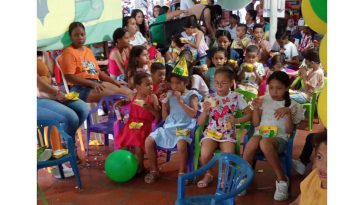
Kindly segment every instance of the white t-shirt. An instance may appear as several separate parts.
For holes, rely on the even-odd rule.
[[[259,87],[259,84],[257,80],[256,76],[254,72],[245,72],[244,74],[244,78],[241,83],[244,84],[248,84],[252,85],[256,87]],[[266,73],[265,69],[262,63],[256,62],[255,61],[254,66],[256,66],[256,73],[261,77],[262,77],[266,75]],[[241,64],[240,69],[238,73],[238,76],[242,71],[243,73],[243,68],[244,64]]]
[[[146,42],[148,41],[143,37],[143,36],[141,32],[137,31],[138,32],[134,35],[135,39],[131,41],[130,40],[130,44],[134,46],[141,45],[142,45]]]
[[[204,97],[208,95],[209,94],[209,90],[208,87],[205,82],[202,78],[202,77],[196,74],[194,74],[191,79],[192,85],[191,87],[195,89]]]
[[[285,50],[284,53],[286,57],[287,60],[292,60],[292,58],[299,55],[298,52],[298,50],[295,44],[289,41],[288,43],[284,45]],[[276,42],[275,42],[272,47],[272,50],[276,51],[280,51],[280,47],[278,43]]]
[[[194,6],[195,5],[193,1],[191,0],[180,0],[180,10],[186,10]]]
[[[269,94],[265,95],[264,94],[263,100],[264,100],[261,108],[262,112],[261,120],[259,126],[274,126],[278,127],[278,130],[277,137],[284,138],[282,139],[288,140],[289,135],[290,134],[286,133],[285,127],[286,129],[285,124],[287,120],[287,116],[283,117],[278,120],[276,119],[274,114],[277,109],[284,107],[285,101],[285,100],[281,101],[277,101],[273,100]],[[291,100],[291,104],[289,107],[291,111],[292,114],[293,124],[299,124],[301,120],[305,119],[304,110],[303,106],[293,100]],[[259,133],[257,132],[257,130],[255,134]]]

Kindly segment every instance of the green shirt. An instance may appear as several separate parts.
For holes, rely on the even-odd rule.
[[[152,43],[156,43],[155,42],[159,45],[162,44],[163,46],[166,42],[165,41],[164,24],[158,24],[160,25],[153,26],[151,27]],[[167,19],[167,14],[161,14],[163,15],[159,15],[155,20],[153,24],[159,23],[161,22],[165,22]]]

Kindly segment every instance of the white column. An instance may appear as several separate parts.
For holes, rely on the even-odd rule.
[[[274,43],[276,39],[275,40],[275,36],[277,29],[277,25],[278,21],[277,14],[277,6],[278,0],[270,0],[270,23],[269,38],[269,42],[272,47]]]

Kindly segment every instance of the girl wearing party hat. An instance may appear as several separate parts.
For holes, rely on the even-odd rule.
[[[162,107],[162,117],[165,122],[163,126],[158,128],[151,133],[146,140],[145,145],[146,152],[150,166],[150,172],[145,177],[145,183],[152,183],[156,181],[160,175],[157,163],[156,148],[157,145],[164,148],[174,148],[177,144],[177,154],[180,159],[179,164],[179,175],[184,174],[186,170],[187,158],[187,145],[191,143],[190,135],[196,124],[196,116],[198,108],[198,104],[202,97],[197,91],[186,89],[189,81],[189,73],[187,67],[187,63],[185,58],[181,58],[172,71],[171,76],[169,80],[171,85],[172,90],[167,92],[167,94],[162,94],[160,99]]]

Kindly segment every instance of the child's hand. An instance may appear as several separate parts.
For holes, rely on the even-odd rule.
[[[230,124],[231,122],[231,125],[235,125],[236,123],[236,118],[234,116],[230,116],[227,120]]]
[[[257,69],[257,67],[254,63],[253,68],[253,72],[256,73]]]
[[[203,112],[207,112],[210,111],[211,107],[211,103],[208,101],[204,101],[202,105],[203,111]]]
[[[163,92],[167,92],[170,88],[170,84],[168,82],[164,81],[160,83],[159,88],[160,92],[165,93]]]
[[[265,46],[263,39],[264,41],[263,36],[258,45],[258,47],[261,49],[267,51],[266,44]]]
[[[255,111],[255,109],[260,109],[260,107],[261,107],[263,103],[263,99],[261,98],[256,98],[252,101],[252,105]]]
[[[56,100],[60,102],[64,102],[66,99],[65,94],[62,92],[58,92],[55,97],[56,97]]]
[[[162,104],[162,105],[167,103],[168,99],[167,101],[167,95],[168,94],[164,93],[160,95],[159,100]]]
[[[299,71],[299,76],[305,79],[307,76],[307,67],[305,66],[301,66],[301,67]]]
[[[177,91],[174,91],[173,94],[176,98],[177,102],[180,102],[181,100],[181,94],[182,96],[181,92]]]
[[[291,109],[290,111],[289,107],[283,107],[278,109],[277,109],[274,114],[276,119],[278,120],[286,116],[290,116],[291,114]]]

